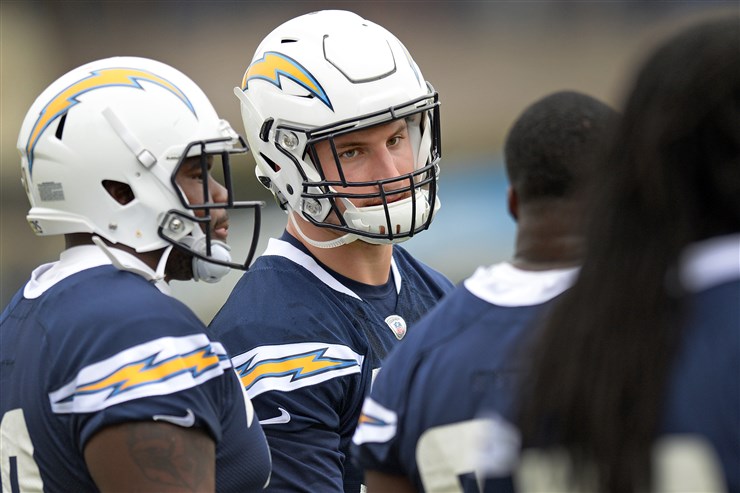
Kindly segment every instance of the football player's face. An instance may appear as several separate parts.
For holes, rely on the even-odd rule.
[[[395,178],[413,172],[414,168],[414,156],[406,121],[403,119],[346,134],[335,138],[334,142],[339,163],[337,164],[329,141],[318,142],[315,149],[327,181],[341,181],[338,167],[340,166],[346,182],[371,182]],[[347,187],[335,186],[336,191],[358,194],[380,192],[378,186],[369,185],[361,187]],[[350,199],[353,204],[360,207],[382,204],[380,197]],[[410,186],[406,180],[383,185],[386,193]],[[391,202],[408,197],[409,192],[387,195],[386,200]]]
[[[201,166],[199,155],[184,160],[176,175],[176,181],[182,190],[190,205],[200,205],[208,202],[223,203],[227,201],[227,190],[209,173],[205,173]],[[225,242],[228,235],[228,215],[224,209],[210,209],[209,213],[211,217],[211,228],[214,238]],[[208,197],[203,197],[203,180],[208,181]],[[202,218],[205,214],[204,210],[194,210],[195,215]],[[212,157],[207,157],[208,169],[212,167]]]

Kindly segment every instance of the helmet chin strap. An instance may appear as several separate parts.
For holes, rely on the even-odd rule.
[[[134,273],[155,284],[164,281],[166,265],[174,246],[170,245],[165,248],[158,262],[154,275],[147,271],[122,262],[115,254],[109,246],[104,243],[102,239],[97,236],[93,236],[92,240],[105,254],[116,268]],[[203,281],[209,283],[219,282],[231,269],[227,266],[216,264],[193,256],[192,263],[193,277],[194,281]],[[226,244],[215,239],[211,244],[211,257],[221,261],[231,262],[230,247]],[[197,239],[190,236],[183,238],[181,241],[192,250],[205,255],[205,235],[201,234]]]
[[[304,240],[311,245],[318,248],[327,249],[338,247],[353,242],[359,238],[356,234],[348,233],[338,238],[327,241],[317,241],[307,237],[298,224],[294,216],[295,211],[291,207],[289,214],[288,213],[290,220],[302,238]]]
[[[173,248],[172,244],[165,248],[161,256],[156,269],[154,275],[147,271],[131,265],[124,263],[117,257],[113,251],[100,237],[93,235],[92,240],[103,252],[109,259],[114,266],[120,270],[128,271],[139,275],[148,281],[157,284],[165,280],[165,269],[168,258]]]

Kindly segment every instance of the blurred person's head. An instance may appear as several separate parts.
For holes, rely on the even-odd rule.
[[[585,214],[587,192],[603,172],[604,151],[611,138],[619,116],[611,107],[588,95],[573,91],[560,91],[541,98],[527,107],[512,125],[505,142],[505,165],[509,181],[508,198],[509,211],[518,224],[515,262],[537,262],[542,268],[553,268],[552,262],[580,263],[583,252],[583,225],[581,220]]]
[[[695,27],[684,32],[659,48],[644,65],[626,102],[624,118],[611,153],[611,161],[616,163],[608,192],[612,195],[601,203],[601,217],[616,216],[609,228],[616,228],[623,224],[625,236],[622,241],[631,243],[645,241],[660,242],[665,253],[675,256],[687,243],[740,230],[740,20],[736,17]]]
[[[650,491],[652,448],[664,408],[665,388],[683,332],[690,290],[680,280],[682,257],[688,246],[707,239],[740,232],[740,18],[733,17],[696,25],[667,40],[645,60],[628,92],[622,119],[606,157],[606,168],[589,214],[586,257],[575,286],[556,304],[535,343],[531,379],[524,388],[520,420],[525,441],[531,445],[565,445],[582,480],[584,471],[595,471],[598,483],[585,488],[607,492]]]

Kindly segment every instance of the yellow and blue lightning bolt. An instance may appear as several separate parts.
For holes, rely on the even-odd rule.
[[[275,52],[266,52],[262,58],[252,63],[244,75],[241,86],[242,91],[246,91],[248,88],[249,81],[257,79],[269,82],[281,89],[280,76],[285,77],[295,82],[305,89],[324,103],[327,107],[333,111],[333,106],[328,96],[322,87],[312,74],[299,63],[295,60],[283,54]]]
[[[195,379],[204,372],[220,365],[221,361],[228,358],[224,355],[215,354],[210,345],[183,355],[178,355],[168,359],[155,363],[156,354],[145,359],[125,365],[108,375],[96,381],[76,387],[73,393],[60,402],[72,400],[79,395],[109,392],[108,398],[139,387],[165,381],[184,373],[190,373]]]
[[[251,359],[235,369],[245,389],[248,389],[261,379],[271,377],[292,376],[293,381],[329,371],[336,370],[359,365],[355,359],[343,359],[324,357],[325,349],[317,350],[282,358],[264,360],[251,367]]]
[[[29,138],[25,148],[28,159],[29,173],[32,173],[33,153],[36,145],[42,133],[50,124],[63,115],[71,108],[81,102],[77,98],[83,94],[101,88],[115,86],[125,86],[144,90],[138,81],[147,81],[159,85],[172,93],[186,105],[193,114],[197,116],[194,106],[184,93],[184,92],[171,82],[153,73],[139,69],[127,68],[107,68],[90,72],[89,76],[75,82],[60,92],[42,108],[38,118],[31,130]]]
[[[360,416],[358,423],[359,424],[369,425],[374,426],[386,426],[391,424],[378,417],[367,414],[364,411]]]

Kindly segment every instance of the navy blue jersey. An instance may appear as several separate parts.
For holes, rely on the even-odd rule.
[[[269,491],[314,492],[360,492],[362,473],[347,457],[352,435],[359,417],[363,400],[369,390],[375,372],[390,349],[397,344],[406,327],[410,326],[452,288],[452,284],[443,276],[412,258],[404,249],[394,245],[392,267],[397,293],[395,313],[390,316],[378,313],[375,305],[367,302],[334,277],[308,254],[286,241],[271,239],[265,252],[244,275],[210,325],[212,332],[225,344],[243,384],[254,404],[272,452],[273,470]]]
[[[712,239],[690,246],[681,258],[680,280],[688,293],[682,301],[681,326],[677,327],[678,347],[669,371],[657,434],[651,452],[652,489],[656,491],[722,491],[740,493],[740,234]],[[517,472],[517,481],[531,491],[569,491],[573,489],[567,479],[572,475],[563,448],[525,450]],[[576,470],[575,476],[588,482],[593,479]]]
[[[418,322],[413,332],[387,358],[364,405],[361,420],[353,439],[354,457],[363,468],[408,477],[419,491],[478,492],[494,486],[503,491],[512,488],[510,475],[518,447],[518,432],[510,425],[514,394],[524,363],[516,354],[529,329],[551,300],[571,285],[577,270],[569,269],[537,272],[519,270],[508,264],[500,264],[489,268],[481,268]],[[478,457],[484,454],[488,441],[509,443],[495,460],[485,464],[485,475],[492,477],[480,490],[477,479],[483,475]]]
[[[102,428],[124,422],[160,420],[204,429],[216,443],[216,480],[219,491],[260,491],[269,477],[270,459],[266,441],[248,400],[241,389],[223,345],[207,337],[204,325],[184,304],[165,294],[139,275],[107,265],[107,259],[97,246],[82,246],[65,251],[60,262],[39,267],[25,289],[17,293],[0,318],[0,411],[3,440],[2,461],[3,485],[18,484],[21,491],[72,492],[97,490],[84,461],[84,448],[92,436]],[[135,257],[126,257],[128,263],[135,261]]]
[[[740,492],[740,236],[735,235],[708,241],[693,247],[687,257],[683,267],[683,283],[693,292],[686,302],[686,311],[681,343],[669,379],[663,415],[661,432],[663,436],[679,435],[700,437],[710,445],[720,464],[728,490],[736,493]]]

